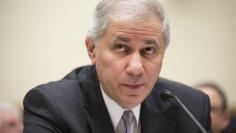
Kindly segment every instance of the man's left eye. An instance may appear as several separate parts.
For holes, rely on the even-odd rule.
[[[156,48],[151,47],[146,47],[148,48],[144,48],[142,51],[143,54],[149,54],[147,55],[154,54],[156,50],[154,49]]]

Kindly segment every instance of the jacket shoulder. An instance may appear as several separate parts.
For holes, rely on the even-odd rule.
[[[75,132],[79,132],[84,130],[86,126],[86,121],[89,114],[84,110],[84,95],[79,82],[80,77],[86,76],[86,74],[80,74],[85,72],[83,67],[81,70],[76,69],[78,73],[72,72],[65,77],[61,80],[40,85],[30,90],[26,95],[23,102],[24,106],[24,116],[25,130],[31,132],[31,129],[38,127],[45,127],[38,130],[44,133],[44,129],[48,129],[56,131],[65,132],[70,132],[70,130],[74,130]],[[50,129],[53,128],[55,129]]]

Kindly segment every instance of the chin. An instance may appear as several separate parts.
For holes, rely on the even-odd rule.
[[[128,103],[127,101],[125,105],[124,103],[124,108],[129,108],[127,109],[133,108],[142,103],[141,100],[137,99],[133,99],[132,97],[131,101],[130,99]]]

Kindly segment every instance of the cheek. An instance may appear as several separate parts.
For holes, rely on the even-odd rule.
[[[220,117],[217,115],[219,114],[211,113],[211,118],[213,122],[213,123],[218,124],[220,121],[221,123]]]
[[[148,76],[148,78],[153,79],[151,78],[156,79],[157,79],[160,73],[162,66],[162,60],[158,60],[158,61],[150,63],[148,64],[149,63],[145,63],[147,64],[145,68]]]
[[[111,54],[109,52],[103,51],[103,53],[97,55],[96,60],[97,60],[96,64],[97,68],[101,75],[103,75],[104,78],[105,76],[108,80],[113,79],[112,83],[113,82],[116,81],[119,75],[121,75],[124,69],[124,63],[121,59],[117,59]]]

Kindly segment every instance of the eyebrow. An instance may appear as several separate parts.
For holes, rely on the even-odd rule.
[[[123,36],[118,36],[115,38],[115,42],[116,41],[129,42],[131,40],[127,37]]]
[[[158,46],[157,45],[157,41],[153,39],[147,39],[149,40],[144,40],[145,44],[150,44]]]
[[[116,42],[117,41],[126,42],[124,43],[130,42],[130,38],[123,36],[117,36],[114,41]],[[145,44],[151,45],[155,45],[158,46],[158,44],[156,40],[154,39],[145,39],[143,40]]]

